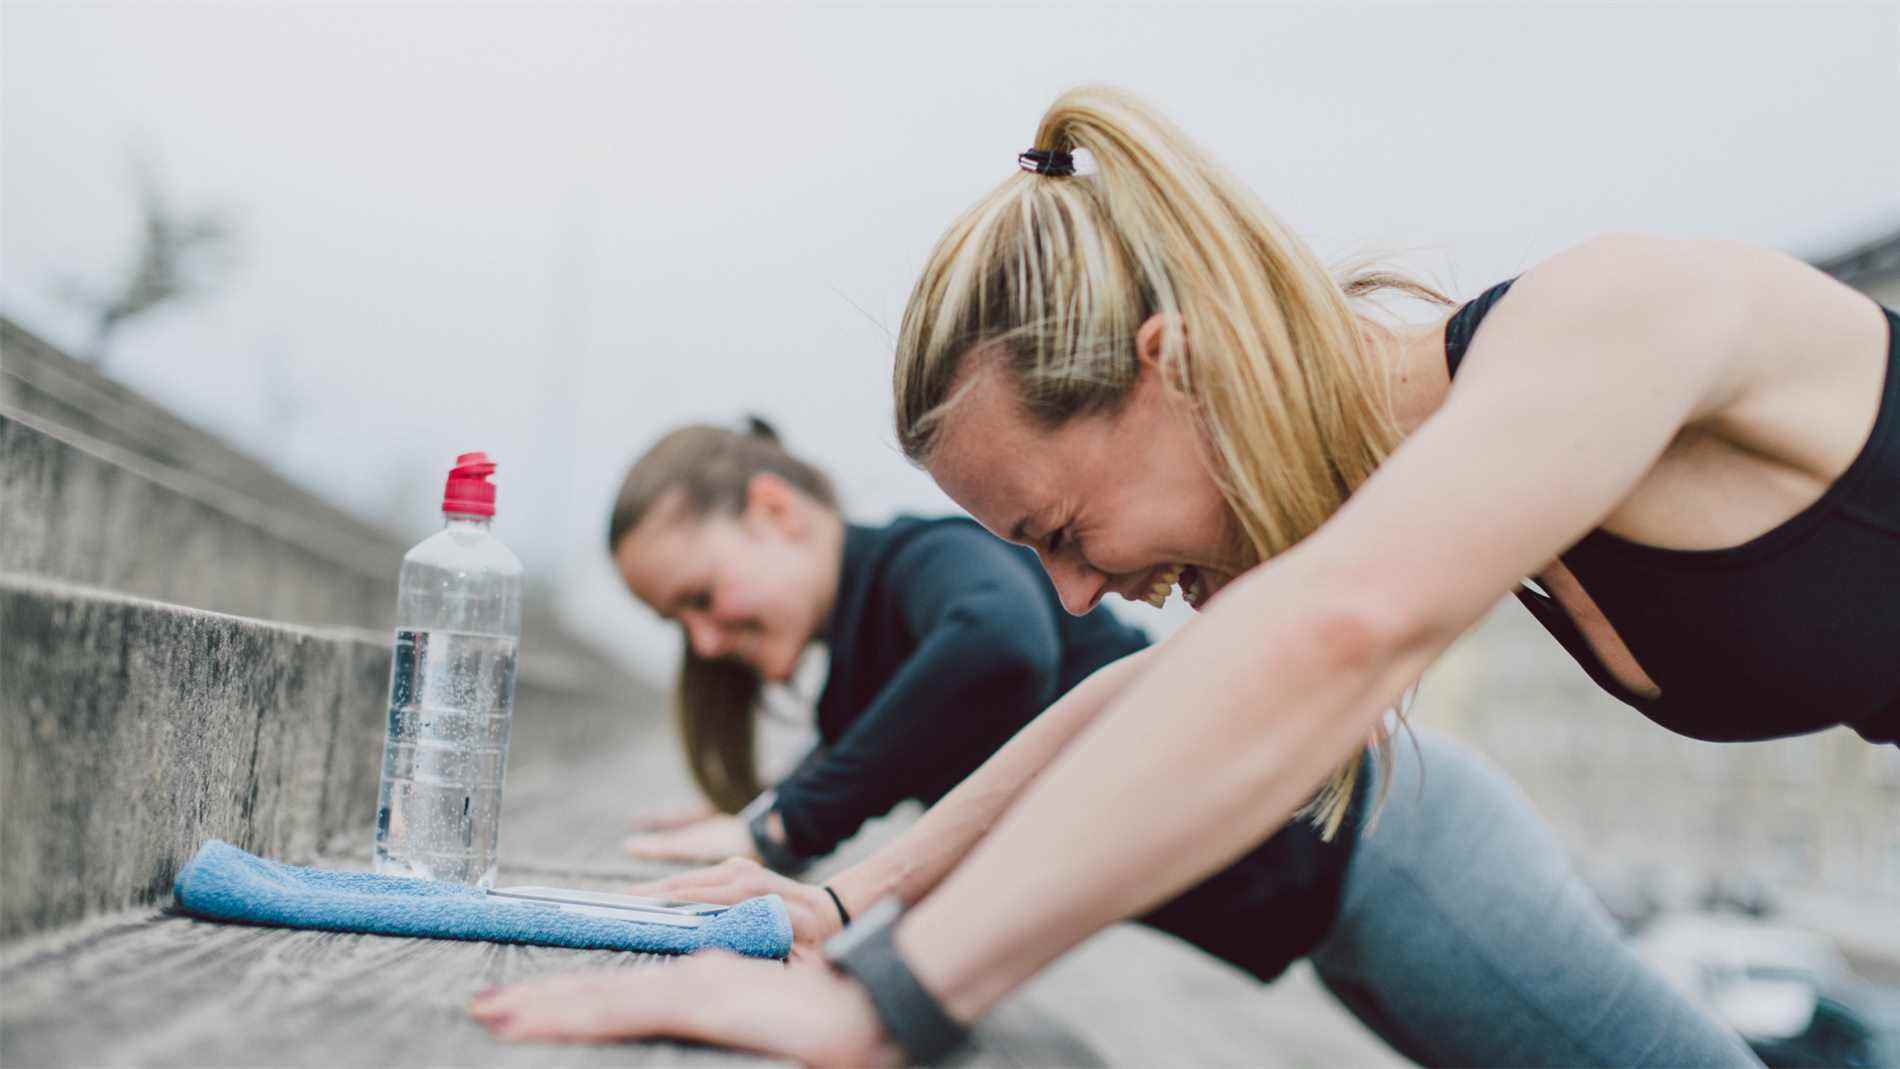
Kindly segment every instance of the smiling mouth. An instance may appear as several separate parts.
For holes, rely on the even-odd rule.
[[[1209,597],[1207,578],[1197,565],[1172,564],[1164,566],[1150,573],[1144,592],[1134,595],[1125,595],[1131,600],[1142,602],[1155,608],[1162,608],[1173,590],[1178,586],[1184,599],[1192,608],[1199,610]]]

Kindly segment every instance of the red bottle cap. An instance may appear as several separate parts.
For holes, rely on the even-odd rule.
[[[447,478],[442,509],[446,513],[495,516],[496,487],[486,480],[497,468],[485,452],[471,452],[459,455]]]

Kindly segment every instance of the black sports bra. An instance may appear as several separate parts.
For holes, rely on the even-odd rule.
[[[1677,550],[1636,543],[1596,528],[1560,556],[1662,693],[1654,700],[1632,693],[1611,675],[1565,609],[1543,593],[1521,588],[1517,597],[1602,688],[1670,730],[1703,740],[1724,741],[1781,737],[1847,724],[1871,742],[1900,745],[1900,316],[1884,308],[1889,328],[1888,365],[1875,424],[1859,455],[1818,500],[1784,523],[1742,544],[1717,550]],[[1447,323],[1445,343],[1448,368],[1454,377],[1482,319],[1512,285],[1507,279],[1459,309]]]

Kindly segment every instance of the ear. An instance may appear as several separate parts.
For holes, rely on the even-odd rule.
[[[1136,352],[1143,377],[1153,372],[1161,375],[1160,383],[1171,401],[1184,400],[1186,395],[1182,385],[1184,370],[1182,363],[1186,354],[1185,325],[1179,315],[1156,313],[1143,322],[1136,334]]]
[[[763,524],[785,535],[795,536],[803,534],[807,523],[803,494],[780,476],[767,472],[759,472],[748,481],[745,517],[749,524]]]

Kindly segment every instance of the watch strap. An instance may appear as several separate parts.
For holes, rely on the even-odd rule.
[[[768,792],[747,806],[741,815],[747,817],[747,828],[759,857],[768,868],[785,875],[795,875],[809,866],[812,860],[797,853],[783,840],[773,835],[769,821],[774,811],[772,803],[776,800],[774,792]],[[761,806],[761,800],[772,799]]]
[[[886,897],[864,912],[856,922],[826,943],[825,952],[833,967],[857,981],[866,991],[885,1030],[913,1064],[935,1065],[943,1062],[965,1044],[970,1030],[950,1016],[904,962],[894,942],[895,925],[903,910],[896,897]]]

